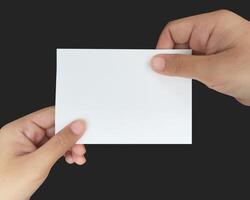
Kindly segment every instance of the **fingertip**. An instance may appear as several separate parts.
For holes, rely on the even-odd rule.
[[[72,152],[80,156],[84,155],[86,153],[86,149],[85,149],[84,145],[80,144],[75,144],[72,148]]]
[[[71,123],[70,128],[73,133],[77,135],[82,135],[84,133],[85,129],[85,121],[80,119],[81,120],[77,120]]]
[[[78,157],[76,161],[74,162],[78,165],[82,165],[86,163],[86,161],[85,157]]]
[[[72,155],[68,154],[69,155],[65,155],[65,161],[69,164],[73,164],[74,162]]]
[[[166,66],[166,62],[164,58],[158,55],[154,56],[151,60],[151,63],[150,64],[153,70],[157,72],[163,72]]]
[[[84,156],[80,156],[74,153],[72,153],[72,157],[74,162],[78,165],[82,165],[86,162],[86,158]]]

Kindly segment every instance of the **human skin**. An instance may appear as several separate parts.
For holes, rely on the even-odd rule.
[[[74,121],[54,136],[54,107],[49,107],[26,116],[10,123],[0,129],[0,199],[7,200],[28,200],[44,181],[48,175],[50,170],[57,160],[65,154],[65,160],[70,164],[74,163],[81,165],[85,163],[85,156],[84,158],[85,149],[83,145],[75,144],[77,140],[81,137],[85,129],[85,123],[81,120]]]
[[[154,70],[163,75],[184,77],[193,79],[201,82],[210,88],[224,94],[229,95],[235,98],[244,105],[250,105],[250,22],[230,11],[224,10],[220,10],[214,12],[193,16],[173,21],[167,24],[161,34],[158,41],[157,48],[191,48],[193,51],[193,55],[157,55],[151,59],[151,65]]]
[[[192,48],[194,55],[158,55],[153,58],[151,64],[153,69],[157,72],[163,75],[185,77],[194,79],[199,81],[211,88],[222,93],[232,96],[245,105],[250,105],[250,26],[248,21],[229,11],[223,10],[186,18],[174,21],[166,25],[158,41],[157,48]],[[83,145],[75,145],[76,141],[80,138],[85,129],[85,124],[82,120],[74,121],[54,137],[54,108],[50,107],[31,114],[5,125],[0,131],[0,199],[11,200],[28,200],[47,177],[51,168],[60,157],[65,155],[65,161],[71,164],[74,163],[81,165],[86,161],[84,157],[85,149]]]

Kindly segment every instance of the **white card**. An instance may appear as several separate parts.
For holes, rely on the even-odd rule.
[[[149,64],[151,57],[159,53],[166,54],[191,54],[191,50],[163,50],[141,49],[57,49],[57,71],[56,94],[56,133],[72,121],[79,118],[85,119],[87,123],[87,129],[84,135],[78,142],[85,144],[192,144],[192,83],[190,79],[164,76],[152,71]]]

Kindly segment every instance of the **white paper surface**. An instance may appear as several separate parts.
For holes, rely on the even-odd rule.
[[[191,50],[148,50],[104,49],[57,49],[57,71],[56,94],[56,133],[72,121],[79,118],[83,118],[87,123],[87,130],[84,135],[78,142],[86,144],[192,144],[192,85],[191,80],[182,78],[163,76],[152,71],[149,65],[151,57],[159,53],[176,54],[190,54]]]

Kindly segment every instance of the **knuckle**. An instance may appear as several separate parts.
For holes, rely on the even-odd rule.
[[[167,23],[165,27],[165,28],[168,27],[173,26],[175,24],[176,20],[172,20],[168,22]]]
[[[30,127],[34,127],[34,124],[32,123],[33,122],[27,119],[23,119],[22,126],[24,131],[28,130],[28,131],[32,128]]]
[[[0,130],[1,131],[5,132],[3,131],[8,130],[11,125],[10,124],[10,123],[3,125]]]
[[[169,30],[171,22],[168,22],[164,27],[162,30],[161,34],[166,35]]]
[[[164,31],[169,30],[167,29],[171,30],[175,27],[180,20],[181,19],[177,20],[172,20],[168,22],[167,23],[164,28]]]
[[[17,129],[16,124],[13,122],[9,122],[11,123],[8,123],[4,125],[0,128],[0,131],[3,132],[10,130],[11,130],[15,129],[13,130]]]
[[[177,19],[179,20],[173,20],[168,22],[165,27],[164,29],[166,30],[167,29],[171,30],[175,28],[174,27],[180,23],[181,21],[181,19]]]
[[[225,17],[230,16],[235,14],[231,11],[226,9],[221,9],[216,12],[220,15],[218,16]]]
[[[55,107],[54,106],[50,106],[46,108],[44,108],[48,111],[54,112],[55,111]]]

